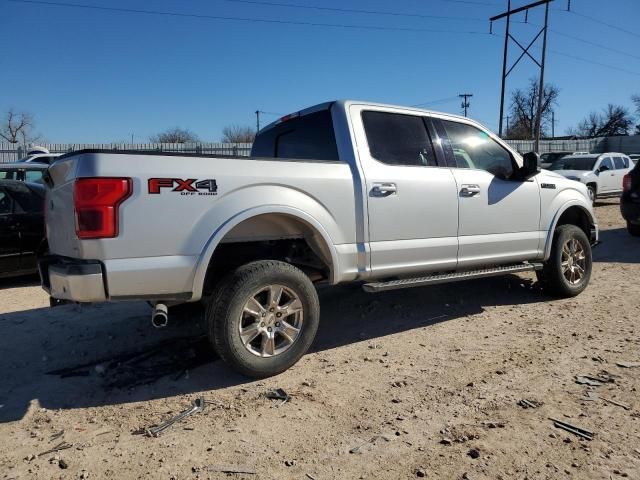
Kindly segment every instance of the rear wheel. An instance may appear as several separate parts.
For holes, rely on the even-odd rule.
[[[315,337],[319,322],[319,302],[315,288],[310,280],[301,270],[287,263],[278,261],[255,261],[239,267],[220,282],[208,306],[207,315],[210,337],[218,353],[226,363],[242,374],[253,377],[266,377],[278,374],[295,364],[310,347]]]
[[[640,236],[640,224],[633,224],[629,222],[627,222],[627,229],[629,233],[633,236]]]
[[[591,247],[586,235],[580,228],[574,225],[562,225],[555,230],[550,257],[544,265],[543,270],[536,272],[545,292],[558,297],[574,297],[583,291],[589,283],[592,267],[592,258]]]

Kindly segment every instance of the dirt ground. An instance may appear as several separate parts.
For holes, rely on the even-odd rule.
[[[202,339],[204,324],[188,311],[177,312],[166,330],[151,329],[149,307],[142,303],[48,308],[47,298],[33,279],[0,283],[0,473],[3,478],[317,479],[549,479],[566,478],[589,479],[640,478],[640,367],[622,368],[617,362],[640,362],[640,240],[627,235],[615,200],[596,206],[603,244],[596,248],[591,285],[580,297],[555,301],[541,293],[532,274],[368,295],[355,285],[321,291],[322,323],[314,350],[286,373],[263,381],[250,381],[228,370]],[[139,433],[188,407],[199,396],[207,401],[205,410],[179,422],[155,438]],[[551,417],[595,433],[591,441],[554,427]],[[289,402],[267,399],[264,393],[281,387],[292,396]],[[575,383],[578,374],[602,379],[598,387]],[[217,467],[252,470],[256,473],[226,473],[211,471]],[[526,398],[537,408],[524,408],[517,403]],[[45,454],[62,442],[70,448]]]

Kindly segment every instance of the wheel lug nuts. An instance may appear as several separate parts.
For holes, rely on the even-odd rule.
[[[272,328],[270,327],[269,326],[267,330],[269,331],[267,332],[272,332]]]
[[[264,327],[265,323],[264,325],[264,322],[261,322],[260,325],[260,327]]]
[[[280,322],[276,322],[275,325],[276,327],[280,327]]]
[[[275,310],[273,307],[269,309],[270,312],[274,312]]]
[[[267,316],[265,315],[267,314],[263,312],[261,315],[263,317]]]
[[[276,312],[276,317],[280,318],[282,315],[281,311],[280,313],[279,311],[277,314]]]

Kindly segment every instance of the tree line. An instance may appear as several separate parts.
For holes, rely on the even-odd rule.
[[[581,120],[574,126],[567,129],[566,135],[584,138],[589,138],[611,136],[623,136],[633,134],[640,134],[640,95],[631,95],[630,101],[638,121],[634,128],[634,115],[629,108],[623,105],[608,104],[600,109],[589,112],[586,117]],[[522,139],[527,140],[534,139],[535,133],[535,123],[537,115],[539,82],[533,77],[526,87],[514,90],[511,94],[506,139]],[[541,136],[549,138],[552,129],[553,113],[558,105],[560,89],[552,84],[545,84],[543,91],[541,123]]]
[[[628,106],[611,104],[590,112],[573,127],[567,129],[566,135],[584,138],[640,134],[640,94],[630,96],[630,101],[634,114]],[[539,85],[536,79],[532,78],[526,87],[515,89],[511,94],[505,139],[533,139],[535,135],[535,123],[537,114]],[[11,143],[35,143],[44,141],[43,136],[36,131],[34,116],[27,112],[18,112],[14,109],[9,109],[0,123],[0,141]],[[553,113],[559,104],[560,89],[552,84],[545,84],[543,92],[541,123],[541,136],[548,138],[552,130]],[[150,143],[196,143],[201,141],[198,135],[188,129],[175,126],[148,137]],[[223,127],[221,141],[225,143],[252,143],[255,138],[255,129],[249,126],[237,125]],[[638,123],[634,125],[636,118]]]

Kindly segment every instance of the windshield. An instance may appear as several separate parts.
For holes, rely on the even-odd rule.
[[[571,156],[569,157],[565,157],[561,159],[556,161],[550,166],[550,170],[578,170],[589,171],[593,170],[597,157],[585,157]]]

